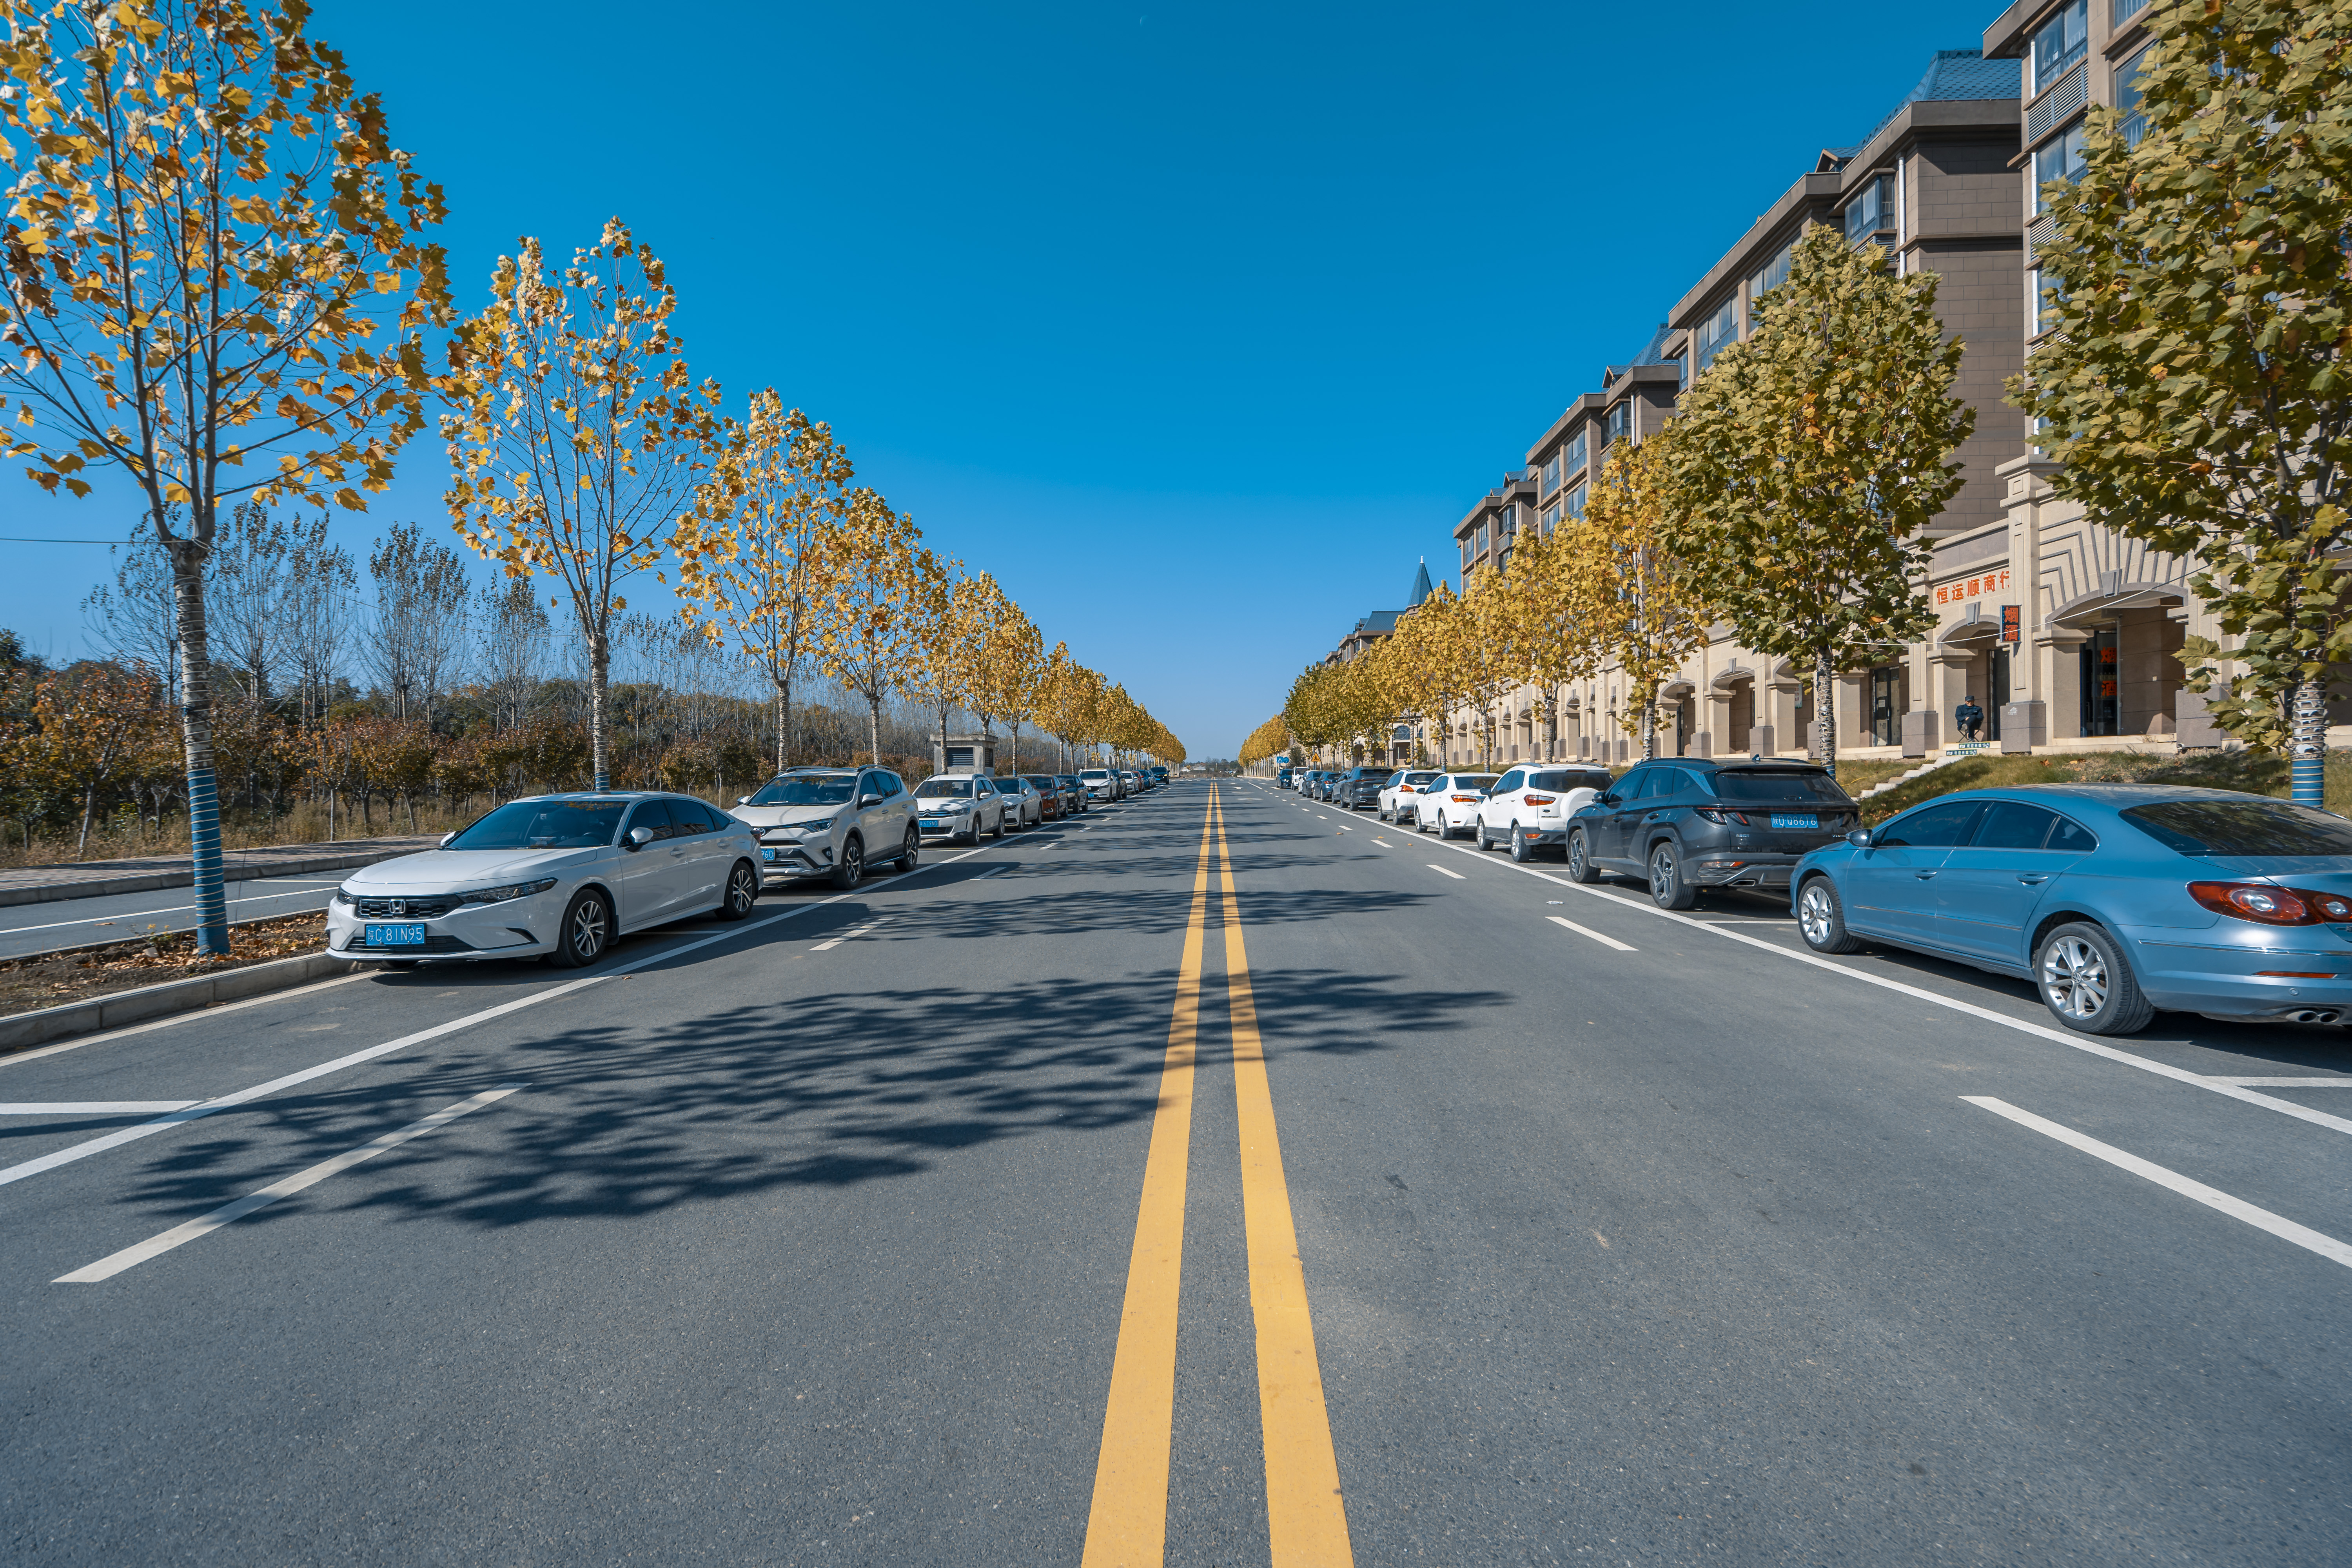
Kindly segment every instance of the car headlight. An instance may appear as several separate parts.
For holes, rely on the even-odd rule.
[[[335,904],[348,907],[354,906],[356,898],[347,887],[339,886],[333,895],[331,901]]]
[[[803,823],[795,825],[803,834],[814,834],[829,831],[835,825],[836,818],[829,818],[821,820]]]
[[[548,878],[536,880],[471,891],[458,895],[459,904],[492,904],[542,892],[555,887],[557,879]]]

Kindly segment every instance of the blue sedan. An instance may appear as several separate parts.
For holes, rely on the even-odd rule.
[[[2159,1008],[2233,1020],[2335,1024],[2352,1015],[2352,820],[2272,797],[2181,786],[2076,784],[1969,791],[1939,797],[1801,859],[1791,880],[1792,909],[1805,942],[1822,953],[1853,952],[1868,939],[2032,982],[2059,1022],[2086,1034],[2127,1035],[2144,1028]]]

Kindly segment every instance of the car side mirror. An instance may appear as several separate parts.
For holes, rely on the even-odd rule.
[[[740,806],[747,806],[751,803],[750,797],[738,797],[736,804]]]
[[[1866,849],[1872,846],[1872,833],[1869,829],[1856,828],[1846,835],[1846,840],[1853,847]]]
[[[625,838],[625,847],[633,850],[641,848],[654,840],[655,836],[653,830],[645,826],[637,826],[630,830]]]
[[[1602,793],[1596,797],[1597,803],[1605,805],[1614,805],[1619,804],[1619,796],[1613,793]]]
[[[868,793],[860,796],[859,804],[861,807],[869,806],[880,803],[884,797],[877,794]]]
[[[439,839],[439,845],[445,847],[457,836],[454,831],[441,836]]]

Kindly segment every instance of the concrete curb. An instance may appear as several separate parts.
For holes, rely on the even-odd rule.
[[[145,987],[0,1018],[0,1052],[22,1049],[81,1034],[101,1031],[293,987],[359,970],[362,963],[321,952]]]
[[[27,885],[0,886],[0,907],[5,907],[194,886],[192,867],[185,869],[133,873]],[[224,881],[230,881],[293,875],[362,866],[420,852],[422,847],[413,844],[388,849],[363,849],[355,847],[341,854],[240,865],[232,863],[224,867]]]

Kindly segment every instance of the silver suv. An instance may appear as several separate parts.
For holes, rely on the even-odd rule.
[[[778,775],[754,795],[740,798],[730,815],[757,829],[765,879],[828,876],[836,889],[855,889],[870,865],[890,863],[906,872],[917,868],[921,837],[915,823],[913,797],[897,774],[877,767],[793,769]]]
[[[923,835],[977,845],[984,833],[1002,837],[1008,826],[1019,829],[1020,796],[1004,792],[996,779],[982,774],[943,773],[926,780],[914,791],[919,809],[919,828]]]

